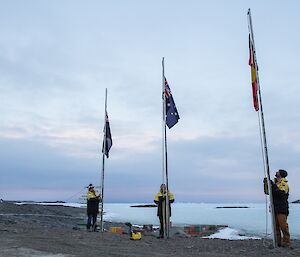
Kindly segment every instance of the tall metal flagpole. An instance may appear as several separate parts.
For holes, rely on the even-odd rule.
[[[164,238],[169,238],[169,226],[170,222],[169,211],[169,202],[168,189],[169,191],[168,182],[168,169],[167,148],[167,144],[166,123],[166,103],[165,84],[164,63],[164,56],[162,59],[162,82],[163,102],[163,142],[162,140],[163,148],[163,185],[165,180],[166,182],[166,201],[164,205],[163,203],[163,216],[164,234]]]
[[[104,123],[104,132],[103,143],[102,167],[101,185],[101,208],[100,212],[101,220],[101,232],[104,232],[103,212],[104,192],[104,178],[105,164],[105,160],[106,142],[106,126],[107,108],[107,89],[106,87],[105,94],[105,106]]]
[[[273,241],[273,247],[277,247],[276,229],[275,216],[274,206],[273,201],[272,186],[270,176],[269,162],[268,155],[267,143],[266,136],[264,118],[262,100],[260,86],[259,78],[257,61],[255,47],[253,28],[252,24],[251,11],[249,7],[247,15],[248,15],[248,26],[251,40],[253,47],[253,54],[256,72],[256,74],[258,89],[260,117],[260,122],[261,126],[260,130],[263,141],[264,153],[264,158],[265,162],[264,165],[266,169],[266,173],[268,184],[271,212],[272,219]]]
[[[164,67],[164,56],[162,59],[162,184],[166,183],[165,182],[165,142],[164,138],[166,133],[165,132],[166,128],[165,115],[166,117],[165,99],[165,84]]]

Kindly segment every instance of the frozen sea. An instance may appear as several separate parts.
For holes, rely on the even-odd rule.
[[[174,203],[172,206],[172,215],[171,220],[174,225],[179,226],[203,224],[216,225],[226,225],[230,228],[224,230],[223,235],[221,231],[220,238],[235,239],[240,239],[239,235],[243,235],[253,237],[265,237],[266,233],[270,238],[271,230],[271,218],[269,212],[266,213],[266,205],[264,204],[251,203],[247,204],[229,203],[224,204],[220,203]],[[141,203],[104,203],[104,220],[115,222],[128,222],[141,225],[148,224],[159,225],[159,221],[156,215],[157,209],[155,208],[142,208],[144,207],[135,208],[129,206],[136,205],[141,205]],[[290,215],[288,216],[288,220],[291,237],[295,239],[300,239],[300,204],[290,204]],[[85,205],[76,203],[66,203],[61,205],[77,207],[85,207]],[[247,208],[216,208],[219,207],[225,207],[227,206],[244,207],[249,207]],[[266,229],[266,223],[267,225],[267,232]]]
[[[271,219],[267,209],[267,216],[266,213],[266,204],[228,204],[196,203],[174,203],[172,206],[172,215],[171,220],[174,225],[180,226],[197,224],[225,225],[241,234],[252,236],[265,237],[266,233],[266,222],[268,224],[267,229],[267,233],[271,234]],[[104,204],[104,210],[107,214],[103,218],[108,221],[123,222],[130,222],[136,224],[159,224],[158,218],[156,216],[156,208],[134,208],[129,206],[136,204],[121,204],[117,203],[109,204]],[[290,204],[290,215],[288,216],[288,220],[291,236],[293,238],[300,239],[300,204]],[[215,208],[218,207],[224,207],[227,206],[232,206],[249,207],[247,208]]]

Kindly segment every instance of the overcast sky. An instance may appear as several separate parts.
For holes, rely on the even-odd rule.
[[[250,69],[248,65],[248,40],[247,9],[251,7],[263,101],[271,172],[272,177],[278,168],[287,169],[291,191],[290,200],[300,199],[299,179],[300,129],[300,66],[299,62],[300,30],[299,1],[241,1],[193,0],[185,1],[163,0],[141,1],[137,0],[85,1],[66,0],[30,1],[0,1],[0,168],[0,198],[14,200],[57,200],[76,201],[88,183],[100,184],[102,131],[104,124],[104,90],[108,87],[108,111],[113,139],[110,157],[106,162],[105,187],[105,202],[152,202],[162,180],[161,85],[161,59],[165,56],[165,74],[169,82],[181,119],[168,133],[169,153],[169,180],[170,188],[178,202],[263,202],[265,198],[262,187],[262,181],[264,176],[257,116],[252,103]]]

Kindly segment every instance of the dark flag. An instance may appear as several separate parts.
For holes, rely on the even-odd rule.
[[[166,123],[169,129],[173,127],[178,121],[180,119],[173,97],[171,93],[170,88],[166,79],[167,78],[163,78],[165,79],[165,93],[164,91],[165,96],[165,100],[166,116]]]
[[[112,140],[110,128],[108,116],[107,112],[106,111],[105,126],[104,131],[105,133],[103,143],[102,152],[107,156],[105,157],[109,158],[109,153],[110,149],[112,146]],[[105,152],[104,149],[104,140],[106,140],[105,145]]]

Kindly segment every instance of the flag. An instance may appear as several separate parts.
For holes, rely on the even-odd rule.
[[[257,112],[259,110],[258,93],[257,95],[258,87],[257,76],[256,63],[254,57],[254,49],[253,44],[251,40],[250,33],[249,35],[249,55],[250,53],[249,60],[249,64],[251,68],[251,73],[252,87],[252,91],[254,108]]]
[[[110,149],[112,146],[112,140],[110,128],[108,116],[107,111],[106,113],[105,122],[104,131],[104,135],[102,151],[106,156],[108,159],[109,157],[109,153]],[[104,142],[105,142],[105,151],[104,148]],[[105,139],[106,141],[104,141]]]
[[[180,119],[173,97],[171,93],[170,88],[166,79],[165,77],[165,89],[164,93],[165,95],[165,99],[166,117],[166,123],[169,129],[173,127],[178,121]]]

